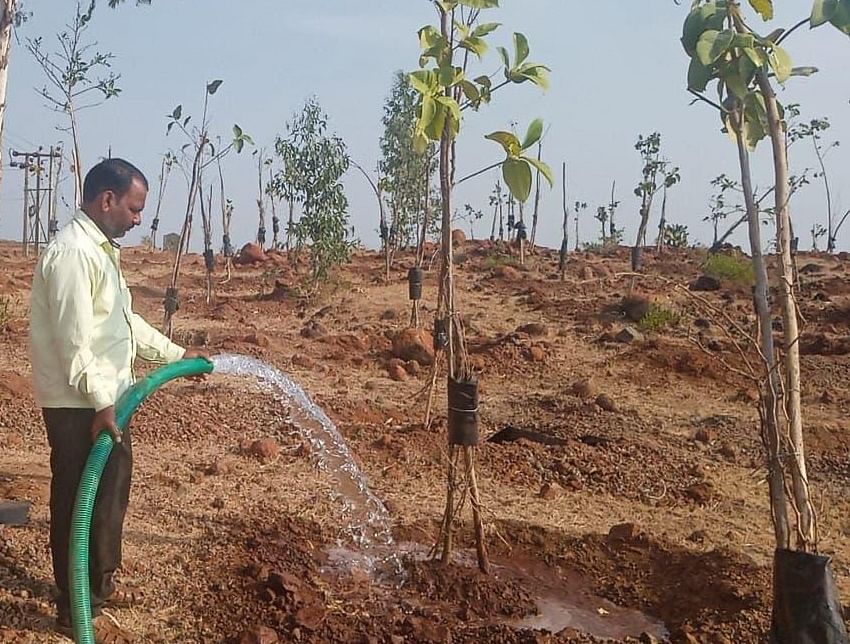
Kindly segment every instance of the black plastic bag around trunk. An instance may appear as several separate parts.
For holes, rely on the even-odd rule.
[[[829,557],[784,549],[777,549],[774,558],[774,601],[770,642],[774,644],[849,644],[838,593]]]

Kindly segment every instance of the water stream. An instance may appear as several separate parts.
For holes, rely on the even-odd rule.
[[[382,501],[370,490],[367,480],[338,429],[326,414],[307,394],[302,387],[277,368],[251,357],[232,354],[220,354],[212,358],[215,373],[254,377],[259,385],[287,408],[290,421],[309,444],[317,467],[333,479],[336,490],[335,497],[342,504],[343,534],[354,543],[363,555],[360,565],[371,569],[376,562],[376,557],[372,556],[379,548],[385,553],[393,542],[390,516]]]

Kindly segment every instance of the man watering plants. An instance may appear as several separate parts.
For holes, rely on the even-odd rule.
[[[101,614],[101,607],[129,605],[139,593],[117,588],[112,577],[121,562],[123,523],[127,507],[131,480],[132,452],[128,431],[122,435],[116,424],[115,402],[134,383],[133,364],[136,355],[150,361],[168,363],[205,354],[178,346],[132,311],[130,292],[120,268],[118,239],[140,223],[149,185],[141,171],[123,159],[107,159],[94,166],[85,177],[82,207],[44,250],[35,271],[31,299],[31,356],[36,397],[42,410],[51,452],[50,543],[57,594],[58,629],[67,632],[71,627],[68,578],[68,553],[71,519],[77,489],[91,446],[102,431],[109,431],[116,442],[101,478],[92,519],[89,556],[91,600],[96,642],[127,642],[131,637],[112,618]]]

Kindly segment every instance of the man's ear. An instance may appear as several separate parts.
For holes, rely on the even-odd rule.
[[[100,194],[100,204],[102,212],[107,212],[116,205],[117,201],[116,196],[114,192],[110,190],[106,190]]]

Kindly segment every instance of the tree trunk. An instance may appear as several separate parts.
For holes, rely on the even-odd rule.
[[[15,16],[18,8],[18,0],[3,0],[0,18],[0,182],[2,182],[3,174],[3,162],[2,155],[4,126],[5,122],[8,79],[8,68],[10,57]]]
[[[739,117],[734,114],[736,137],[742,181],[741,181],[747,213],[750,247],[756,282],[753,297],[759,333],[759,343],[764,362],[763,366],[765,379],[760,388],[762,434],[767,452],[768,482],[776,544],[778,548],[789,548],[789,524],[781,452],[782,439],[785,425],[781,405],[782,381],[777,369],[771,317],[768,299],[769,293],[767,266],[762,252],[761,225],[759,219],[759,209],[753,194],[749,154],[740,134]]]
[[[790,197],[789,173],[784,130],[774,91],[765,73],[761,71],[756,77],[765,100],[771,141],[773,150],[775,181],[775,202],[777,234],[777,245],[780,257],[780,289],[783,318],[783,334],[785,357],[785,409],[789,422],[789,435],[793,452],[791,460],[792,487],[799,518],[797,540],[797,548],[809,553],[816,545],[816,528],[813,508],[809,496],[802,426],[798,310],[793,290],[794,280],[794,265],[791,248],[792,236],[789,201]]]
[[[78,128],[76,120],[76,114],[73,105],[69,102],[68,110],[71,126],[71,131],[72,135],[75,187],[75,206],[78,210],[82,205],[83,191],[83,173],[80,150]]]
[[[535,247],[541,193],[541,173],[538,168],[536,175],[536,183],[534,205],[531,234],[529,242],[532,253]],[[542,161],[542,140],[538,144],[538,152],[537,157],[538,161]]]
[[[663,251],[665,241],[664,239],[666,224],[667,187],[664,187],[661,212],[661,218],[659,223],[658,236],[656,242],[656,250],[660,255]]]

